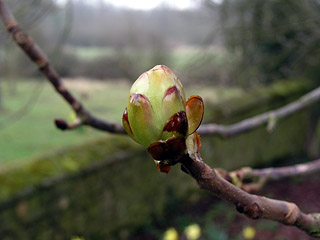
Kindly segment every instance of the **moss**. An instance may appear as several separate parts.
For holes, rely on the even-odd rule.
[[[17,167],[8,169],[0,175],[0,184],[3,186],[0,190],[0,200],[5,199],[27,186],[34,185],[38,183],[42,180],[77,171],[78,170],[84,168],[92,163],[101,161],[118,153],[124,149],[127,151],[134,151],[141,148],[124,136],[117,136],[109,135],[107,137],[88,143],[62,150],[59,153],[35,159]]]

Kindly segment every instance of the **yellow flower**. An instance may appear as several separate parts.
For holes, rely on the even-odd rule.
[[[76,236],[74,236],[70,239],[73,240],[86,240],[82,237]]]
[[[177,231],[173,228],[170,228],[166,230],[164,234],[163,240],[178,240],[179,236]]]
[[[193,224],[186,227],[184,231],[188,240],[194,240],[198,239],[201,235],[201,229],[199,225],[197,224]]]
[[[242,229],[244,230],[242,232],[245,239],[253,239],[255,237],[256,233],[255,229],[252,227],[248,226]]]

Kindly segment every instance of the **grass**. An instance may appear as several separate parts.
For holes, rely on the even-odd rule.
[[[51,153],[62,147],[66,147],[101,137],[107,134],[85,127],[72,131],[63,132],[58,130],[54,125],[53,120],[56,118],[62,118],[70,121],[75,116],[69,107],[47,82],[39,82],[28,79],[18,79],[16,86],[16,90],[14,94],[9,94],[5,83],[3,87],[4,94],[3,98],[5,111],[0,113],[0,162],[1,166],[18,162],[42,155]],[[122,82],[104,83],[92,81],[90,82],[84,81],[76,82],[68,81],[67,84],[70,88],[84,103],[90,110],[94,114],[102,118],[120,122],[123,110],[126,104],[127,96],[130,86]]]

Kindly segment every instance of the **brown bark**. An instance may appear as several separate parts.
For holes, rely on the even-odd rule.
[[[300,211],[296,204],[289,202],[277,200],[251,194],[248,193],[235,186],[218,175],[215,170],[210,167],[202,161],[195,160],[186,155],[181,159],[181,162],[183,171],[186,172],[195,179],[200,188],[204,189],[212,193],[218,197],[236,206],[236,209],[241,213],[252,219],[261,219],[261,218],[273,220],[288,225],[297,227],[304,231],[311,236],[320,238],[320,213],[306,214]]]

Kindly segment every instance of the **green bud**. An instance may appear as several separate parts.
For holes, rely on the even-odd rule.
[[[123,117],[123,125],[130,136],[139,143],[147,147],[151,144],[160,140],[166,140],[171,137],[181,134],[172,130],[168,131],[164,130],[167,123],[175,114],[181,111],[185,112],[185,94],[182,85],[174,73],[167,67],[163,65],[158,65],[150,70],[142,74],[134,83],[130,91],[128,105]]]
[[[147,148],[147,150],[153,157],[156,161],[160,171],[168,173],[171,165],[175,165],[184,154],[189,154],[190,157],[200,160],[199,149],[201,144],[200,139],[196,132],[202,120],[204,109],[203,100],[198,96],[192,96],[186,101],[184,90],[181,83],[173,72],[167,67],[163,65],[158,65],[150,70],[142,74],[135,82],[131,88],[128,101],[128,105],[123,114],[123,126],[130,137]]]

